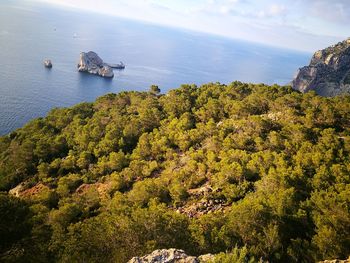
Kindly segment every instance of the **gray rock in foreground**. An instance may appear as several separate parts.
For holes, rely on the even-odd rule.
[[[293,88],[302,92],[306,92],[314,89],[319,95],[326,96],[335,96],[339,94],[350,92],[350,37],[349,39],[327,48],[316,52],[311,59],[310,65],[300,68],[295,78],[292,82]]]
[[[114,77],[114,73],[112,68],[107,64],[103,62],[103,60],[94,52],[90,51],[86,53],[85,52],[81,52],[78,64],[78,71],[81,72],[87,72],[91,74],[97,75],[108,78],[112,78]]]
[[[209,262],[209,261],[214,259],[214,256],[210,254],[198,257],[188,256],[183,250],[175,249],[164,249],[160,250],[156,250],[151,253],[151,254],[141,257],[135,257],[128,261],[128,263],[196,263]]]

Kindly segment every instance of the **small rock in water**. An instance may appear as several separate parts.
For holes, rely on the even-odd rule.
[[[44,66],[47,68],[52,68],[52,64],[51,60],[47,59],[45,60],[44,61]]]

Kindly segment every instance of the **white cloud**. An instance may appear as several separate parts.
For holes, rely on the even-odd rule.
[[[321,0],[310,0],[310,4],[309,8],[312,14],[323,19],[326,19],[332,22],[350,22],[350,4],[348,0],[335,0],[331,1]]]
[[[286,7],[284,5],[272,4],[269,9],[269,12],[267,12],[271,15],[281,15],[285,13],[286,11]]]

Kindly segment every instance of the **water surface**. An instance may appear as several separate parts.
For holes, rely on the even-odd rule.
[[[200,85],[209,82],[229,83],[235,80],[254,83],[285,84],[289,82],[297,69],[308,62],[310,54],[276,48],[194,32],[157,26],[103,15],[64,9],[42,4],[31,4],[31,2],[2,0],[0,7],[0,135],[5,134],[21,126],[33,118],[43,116],[54,107],[70,106],[83,101],[94,101],[97,97],[106,93],[133,90],[143,91],[148,89],[150,85],[157,84],[163,92],[187,83]],[[76,66],[80,51],[96,51],[106,62],[115,63],[122,61],[128,66],[125,70],[115,72],[115,78],[111,80],[77,72]],[[42,61],[46,58],[52,59],[53,66],[51,70],[44,68]]]

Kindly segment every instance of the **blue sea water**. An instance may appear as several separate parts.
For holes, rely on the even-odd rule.
[[[0,135],[6,134],[23,125],[33,118],[45,116],[49,110],[55,107],[70,106],[83,101],[94,101],[97,97],[107,93],[131,90],[145,91],[153,84],[157,84],[163,92],[187,83],[200,85],[209,82],[229,83],[235,80],[254,83],[283,84],[290,82],[297,69],[309,61],[311,54],[275,48],[252,43],[189,31],[158,26],[94,13],[70,10],[42,4],[35,4],[25,1],[1,0],[0,5]],[[127,65],[125,70],[115,72],[115,78],[111,80],[77,72],[76,66],[80,52],[91,50],[97,52],[106,62],[115,63],[122,61]],[[46,57],[53,61],[53,67],[50,71],[44,67],[42,62]]]

